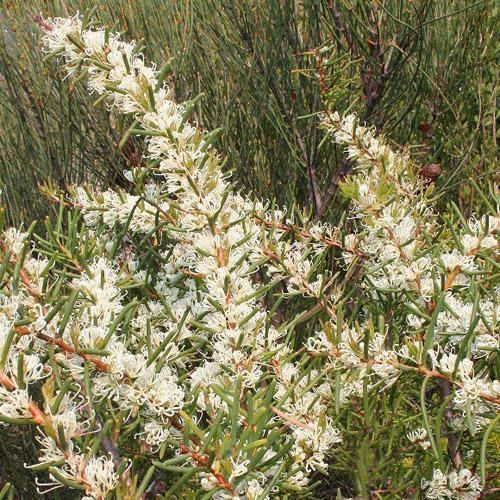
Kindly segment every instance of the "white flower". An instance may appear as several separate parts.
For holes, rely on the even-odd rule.
[[[451,472],[448,477],[449,485],[450,489],[454,491],[455,497],[460,500],[473,500],[479,497],[482,490],[479,477],[472,474],[471,470],[463,468],[457,472],[455,471]]]
[[[431,445],[427,437],[427,432],[425,428],[420,428],[413,431],[407,433],[407,437],[409,441],[420,446],[426,451]]]
[[[29,418],[32,416],[29,410],[29,397],[27,391],[25,390],[16,389],[12,391],[7,390],[0,384],[0,415],[2,415],[11,418]]]
[[[394,379],[393,378],[398,376],[400,372],[399,371],[396,353],[392,351],[381,349],[374,357],[374,362],[372,368],[373,372],[377,374],[381,379],[386,379],[386,383],[393,383]]]
[[[425,322],[425,319],[419,316],[417,316],[413,314],[409,314],[406,319],[408,325],[413,328],[417,329],[421,327]]]
[[[416,223],[413,217],[408,215],[404,217],[394,229],[394,236],[399,245],[403,245],[409,241],[409,240],[414,238],[415,233],[416,229]]]
[[[247,500],[269,500],[269,494],[263,497],[261,496],[264,490],[264,489],[261,485],[257,479],[253,479],[247,482],[245,493]]]
[[[82,32],[82,39],[86,47],[85,52],[89,55],[98,52],[102,52],[106,44],[106,33],[104,29],[98,29],[94,30],[86,30]]]
[[[430,278],[424,278],[420,280],[420,292],[423,298],[427,300],[434,296],[435,292],[435,285],[434,281]]]
[[[53,51],[62,49],[66,49],[68,53],[75,57],[74,46],[68,40],[68,35],[79,37],[82,30],[82,22],[78,13],[74,17],[45,19],[44,22],[50,26],[50,30],[47,30],[43,41],[46,46],[48,51]]]
[[[232,467],[232,471],[230,476],[228,480],[230,482],[236,478],[243,475],[247,473],[248,469],[247,467],[251,460],[242,460],[239,455],[235,460],[232,456],[230,459]]]
[[[439,365],[442,372],[447,375],[451,375],[454,372],[456,363],[457,357],[455,354],[451,353],[449,354],[443,354],[443,355],[439,361]]]
[[[115,471],[114,463],[110,457],[102,456],[98,457],[92,456],[85,465],[84,470],[83,478],[86,485],[86,493],[97,499],[106,497],[109,492],[115,489],[118,481],[118,476]]]
[[[45,436],[41,437],[37,435],[36,439],[41,447],[41,451],[37,461],[41,464],[49,464],[60,461],[65,459],[65,455],[63,451],[51,437]],[[68,440],[68,444],[71,451],[73,447],[73,442]],[[35,466],[29,466],[25,465],[25,467],[29,468]]]
[[[26,385],[42,379],[50,375],[50,372],[45,372],[43,363],[40,360],[39,356],[34,354],[23,354],[23,381]],[[11,374],[17,374],[19,359],[19,355],[14,352],[12,353],[8,360],[9,370]],[[12,348],[11,351],[14,351]]]
[[[25,233],[12,227],[6,229],[3,233],[3,238],[6,245],[15,255],[19,254],[23,248],[27,235],[27,233]]]
[[[481,248],[496,248],[499,244],[497,238],[491,235],[487,235],[489,236],[484,237],[481,242]]]
[[[468,234],[466,234],[462,236],[461,242],[464,248],[464,252],[467,254],[473,250],[479,247],[480,243],[478,237]]]
[[[447,477],[439,469],[435,469],[433,474],[433,478],[429,480],[422,479],[421,483],[421,487],[425,492],[425,497],[429,499],[443,500],[452,497],[452,491],[448,488]]]
[[[462,388],[456,391],[453,401],[456,406],[460,408],[465,408],[469,403],[474,402],[480,399],[482,394],[489,394],[491,389],[491,384],[480,378],[472,378],[464,377]]]
[[[305,463],[306,470],[310,471],[317,468],[326,468],[327,466],[324,460],[326,452],[331,451],[332,445],[342,442],[340,431],[332,426],[328,418],[324,428],[316,421],[310,423],[302,427],[296,426],[294,431],[295,441],[293,453],[297,461]]]
[[[309,479],[305,472],[301,470],[300,470],[288,478],[288,481],[293,484],[297,486],[303,487],[307,485],[309,481]]]
[[[56,415],[52,416],[52,424],[56,430],[60,425],[64,431],[64,435],[67,440],[73,439],[75,437],[82,435],[84,430],[82,424],[78,420],[78,415],[74,409],[65,409],[64,411]]]
[[[461,379],[470,378],[473,374],[473,370],[474,366],[473,362],[469,359],[468,358],[464,358],[464,359],[460,361],[458,368],[458,372]]]
[[[135,387],[138,391],[143,393],[146,402],[151,412],[164,420],[172,416],[179,411],[184,406],[184,392],[181,386],[177,385],[177,377],[168,367],[164,367],[158,374],[153,377],[149,374],[139,377],[135,383]],[[142,402],[140,397],[137,402]]]
[[[170,436],[170,430],[165,426],[152,421],[146,423],[144,427],[144,432],[135,436],[145,435],[145,439],[147,444],[151,446],[153,452],[156,452],[161,446]]]
[[[105,338],[108,332],[108,328],[106,326],[102,325],[87,324],[79,330],[79,335],[78,339],[79,343],[82,348],[96,348]]]
[[[455,249],[451,252],[441,254],[441,260],[444,266],[447,271],[452,271],[457,268],[459,268],[462,270],[472,271],[477,269],[477,267],[474,263],[474,257],[467,255],[463,255]]]
[[[218,486],[219,484],[218,480],[217,479],[213,474],[209,473],[201,472],[200,475],[200,482],[201,486],[204,490],[209,491]]]

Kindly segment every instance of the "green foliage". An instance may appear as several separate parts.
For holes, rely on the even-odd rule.
[[[0,14],[2,29],[0,57],[0,85],[1,183],[10,221],[38,218],[49,209],[37,194],[37,184],[49,178],[62,185],[87,179],[105,185],[123,181],[120,171],[141,162],[141,147],[129,139],[121,155],[116,147],[128,126],[108,119],[102,109],[94,109],[85,91],[65,80],[46,78],[55,71],[53,65],[41,62],[36,49],[37,31],[32,20],[33,14],[58,15],[97,6],[95,17],[147,44],[146,55],[159,63],[171,61],[174,90],[181,101],[203,93],[203,98],[195,104],[197,121],[208,129],[224,127],[218,144],[224,143],[229,167],[239,184],[261,196],[274,196],[280,204],[305,206],[318,212],[321,196],[328,202],[319,213],[332,209],[330,219],[337,219],[344,205],[334,202],[338,177],[344,173],[341,157],[318,130],[316,113],[330,106],[341,112],[352,108],[396,142],[416,144],[411,153],[423,164],[438,162],[444,172],[436,186],[446,195],[457,192],[465,205],[474,194],[460,187],[463,180],[473,176],[485,181],[494,168],[496,141],[496,84],[494,35],[498,11],[492,1],[414,2],[387,1],[370,3],[355,0],[308,2],[194,0],[189,2],[107,0],[97,3],[90,0],[53,1],[28,0],[4,2]],[[312,186],[316,176],[317,184],[316,197]]]
[[[422,2],[418,8],[405,2],[380,2],[372,9],[367,2],[231,2],[195,0],[191,2],[133,1],[103,1],[95,15],[107,22],[111,19],[130,37],[146,40],[148,57],[162,63],[170,60],[171,83],[179,100],[204,96],[192,104],[196,120],[208,129],[223,125],[223,133],[212,138],[221,145],[235,180],[247,191],[319,213],[312,183],[316,176],[320,201],[334,188],[323,217],[338,222],[345,206],[337,198],[337,185],[350,166],[317,126],[317,112],[323,109],[353,110],[395,142],[418,144],[409,152],[420,164],[439,163],[443,171],[432,192],[448,204],[447,225],[439,237],[444,241],[454,238],[459,246],[460,211],[495,212],[494,170],[496,139],[495,49],[493,39],[496,13],[489,2]],[[62,187],[69,183],[126,184],[120,170],[142,164],[141,130],[95,106],[82,85],[73,85],[52,62],[41,62],[37,47],[39,35],[29,16],[41,10],[46,15],[94,4],[90,1],[30,2],[8,3],[0,15],[8,30],[2,32],[0,56],[0,132],[3,150],[0,159],[0,178],[9,221],[17,223],[40,217],[51,209],[37,194],[37,183],[50,178]],[[402,495],[420,475],[413,452],[409,452],[405,431],[420,423],[421,413],[428,415],[426,426],[433,443],[431,456],[422,454],[422,465],[429,472],[436,457],[440,465],[451,435],[441,423],[446,408],[435,387],[423,385],[419,394],[413,389],[420,379],[409,377],[395,389],[382,394],[365,392],[356,411],[335,405],[335,424],[340,422],[346,440],[330,465],[327,480],[321,473],[311,492],[314,498],[331,498],[336,489],[349,496],[379,488],[378,494]],[[64,219],[62,209],[46,240],[39,238],[39,247],[71,275],[86,265],[94,249],[82,249],[76,232],[61,238],[62,228],[79,226],[77,222]],[[209,435],[204,446],[227,459],[222,465],[229,472],[228,452],[236,440],[241,448],[260,442],[258,431],[245,433],[236,425],[240,398],[222,391],[220,395],[232,407],[232,419],[213,420],[228,430],[226,435]],[[289,318],[288,328],[295,331],[290,342],[299,348],[316,328],[329,329],[313,311],[311,322],[292,320],[292,315],[303,307],[300,297],[290,301],[278,314]],[[391,336],[404,331],[404,315],[388,300],[381,305],[363,304],[365,314],[384,318],[365,335],[384,330],[384,322],[390,323]],[[499,452],[494,422],[483,443],[474,438],[470,451],[481,458],[477,463],[493,475]],[[337,316],[356,324],[361,305],[354,305],[361,293],[356,284],[360,271],[354,264],[343,283],[355,277],[352,288],[341,288],[353,302],[338,307]],[[273,418],[265,394],[257,393],[250,405],[266,409],[255,416],[255,427]],[[196,491],[177,480],[166,487],[183,498],[196,498]],[[378,186],[377,196],[384,203],[391,197],[393,185],[384,177]],[[347,199],[359,198],[358,183],[351,177],[342,186]],[[168,473],[180,471],[174,456],[152,465]],[[65,330],[64,317],[72,311],[70,294],[63,310],[60,331]],[[391,68],[380,85],[381,57]],[[480,285],[485,291],[494,281],[493,269]],[[123,290],[133,294],[135,283],[120,283]],[[337,265],[333,260],[316,263],[320,269]],[[126,229],[116,239],[116,248],[121,245]],[[469,298],[478,301],[479,292],[473,289]],[[145,472],[151,464],[146,460],[139,465]],[[394,461],[402,463],[394,478]],[[156,258],[153,251],[147,254],[148,263]],[[379,44],[372,39],[376,25]],[[464,183],[472,176],[477,182]]]
[[[39,51],[39,33],[32,19],[33,10],[24,2],[16,6],[8,2],[3,4],[0,10],[0,139],[2,146],[0,157],[2,200],[8,206],[7,220],[19,223],[42,217],[51,210],[46,200],[42,199],[38,191],[39,184],[50,179],[58,185],[86,181],[93,183],[113,182],[125,164],[116,147],[119,136],[113,129],[104,109],[94,109],[85,89],[74,87],[55,73],[53,65],[42,63]]]

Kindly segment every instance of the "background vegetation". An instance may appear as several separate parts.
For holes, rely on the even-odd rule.
[[[315,0],[190,0],[178,1],[152,0],[4,0],[0,6],[0,186],[9,221],[18,224],[45,217],[53,209],[38,193],[38,184],[49,179],[62,186],[84,180],[105,185],[126,182],[121,173],[124,168],[142,162],[140,145],[130,140],[120,152],[117,146],[126,127],[92,102],[83,86],[73,86],[54,63],[40,60],[39,33],[32,16],[68,15],[94,6],[99,21],[147,44],[146,55],[159,64],[171,60],[171,82],[180,101],[204,93],[197,107],[197,120],[206,128],[225,127],[217,147],[228,157],[227,166],[242,189],[267,197],[275,197],[278,203],[314,211],[317,217],[336,222],[344,208],[336,190],[339,179],[349,170],[349,164],[317,128],[317,113],[325,109],[356,110],[362,118],[396,143],[411,146],[411,153],[430,176],[441,172],[435,183],[444,200],[453,199],[465,213],[472,207],[476,193],[468,181],[472,178],[486,191],[492,191],[495,179],[496,130],[496,97],[498,46],[495,35],[499,12],[493,1]],[[10,465],[0,470],[0,482],[10,480],[20,484],[18,491],[24,491],[20,472],[24,437],[4,439],[0,439],[0,461]],[[376,473],[376,463],[365,464],[371,475]],[[326,499],[334,486],[325,485]]]
[[[414,154],[422,164],[439,163],[444,172],[436,186],[455,195],[464,178],[486,176],[493,170],[496,144],[496,81],[498,49],[494,35],[498,18],[497,9],[492,1],[338,1],[256,0],[240,2],[232,0],[187,0],[182,2],[114,0],[36,0],[4,1],[1,8],[0,67],[0,90],[1,184],[11,220],[17,222],[38,217],[48,209],[37,193],[37,184],[48,177],[61,184],[79,182],[85,178],[104,183],[124,182],[120,174],[126,164],[141,162],[137,146],[129,142],[121,153],[116,149],[124,128],[110,120],[104,110],[94,108],[84,88],[63,80],[52,63],[42,63],[38,48],[39,32],[32,20],[35,14],[62,15],[97,6],[95,17],[147,44],[147,56],[160,64],[172,58],[172,82],[180,100],[204,93],[196,116],[206,128],[225,127],[220,140],[235,178],[244,188],[266,196],[274,195],[280,204],[314,207],[321,214],[331,207],[338,171],[346,168],[317,128],[316,113],[329,106],[342,112],[354,108],[366,120],[399,144],[412,144]],[[467,199],[470,192],[461,189],[460,194]],[[326,196],[323,208],[319,199]]]

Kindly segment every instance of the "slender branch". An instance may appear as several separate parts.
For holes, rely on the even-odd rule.
[[[459,440],[454,432],[448,435],[448,453],[452,462],[454,467],[458,470],[463,463],[459,448]],[[441,398],[444,400],[451,395],[451,385],[449,381],[445,380],[440,380],[439,386]],[[453,418],[453,413],[451,409],[447,408],[444,413],[445,421],[450,422]]]
[[[313,430],[313,429],[310,425],[305,424],[298,419],[292,416],[285,413],[279,409],[273,406],[272,405],[271,409],[274,413],[284,420],[290,423],[286,425],[294,425],[300,428],[308,430]]]
[[[308,172],[310,184],[310,196],[313,202],[314,208],[314,213],[317,214],[322,202],[320,189],[315,167],[312,163],[305,144],[300,134],[294,124],[293,128],[299,148],[301,151],[303,158],[305,164]]]
[[[369,37],[365,41],[369,48],[370,60],[376,64],[369,68],[365,61],[360,67],[360,77],[363,87],[363,91],[365,98],[365,108],[359,120],[363,124],[369,122],[373,117],[378,106],[384,95],[387,82],[399,67],[401,56],[400,52],[386,64],[385,59],[386,50],[382,43],[381,26],[375,15],[376,5],[370,9],[370,30]],[[353,162],[344,154],[323,196],[314,220],[318,221],[323,218],[337,194],[339,184],[346,175],[351,171]],[[338,6],[338,2],[330,0],[329,5],[336,29],[341,33],[354,59],[360,58],[360,51]],[[407,49],[418,34],[415,29],[404,35],[399,44]],[[422,15],[423,9],[431,3],[426,1],[420,6],[419,15]],[[378,131],[381,125],[376,119],[375,127]],[[391,41],[386,43],[391,46]]]
[[[88,354],[83,353],[62,340],[62,339],[52,337],[41,332],[36,332],[35,336],[39,339],[59,347],[66,353],[75,354],[92,363],[101,371],[109,372],[110,370],[109,365],[96,357]],[[40,293],[31,282],[27,273],[22,267],[19,272],[19,275],[29,294],[38,301],[41,297]],[[34,332],[25,327],[17,326],[15,328],[18,333],[22,335],[30,335]],[[5,254],[7,250],[7,246],[4,242],[0,240],[0,248]],[[43,314],[47,313],[47,307],[42,307]],[[16,258],[11,258],[11,263],[16,264]]]
[[[52,337],[48,335],[41,333],[37,333],[36,336],[40,339],[57,346],[61,348],[64,352],[77,355],[85,360],[94,364],[99,371],[107,372],[111,371],[109,365],[96,357],[85,353],[81,352],[65,342],[61,339]]]
[[[256,215],[255,220],[259,223],[264,225],[267,227],[275,227],[288,233],[296,233],[306,238],[313,238],[313,235],[309,231],[297,228],[281,223],[274,221],[267,221],[257,216]],[[348,252],[354,253],[356,255],[360,257],[366,257],[366,254],[360,251],[356,250],[351,250],[343,246],[341,242],[327,238],[322,237],[318,239],[326,245],[338,248]]]
[[[232,487],[228,480],[220,473],[216,471],[213,467],[209,466],[210,457],[206,455],[202,455],[188,448],[182,443],[179,446],[180,453],[183,454],[189,455],[200,467],[207,468],[210,472],[217,480],[222,487],[228,491],[235,496],[236,492]]]
[[[28,409],[32,416],[34,423],[38,425],[44,425],[46,420],[46,416],[36,403],[30,399],[28,403]],[[0,371],[0,385],[4,386],[8,391],[14,391],[17,387],[15,383],[6,375]]]
[[[338,187],[341,181],[351,170],[353,162],[348,157],[345,152],[336,171],[333,175],[329,185],[323,195],[321,204],[313,220],[316,222],[322,219],[328,210],[332,202],[338,191]]]

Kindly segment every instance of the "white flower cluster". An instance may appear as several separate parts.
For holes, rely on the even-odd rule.
[[[457,234],[441,234],[438,217],[431,209],[427,191],[407,157],[396,153],[354,117],[326,116],[323,124],[346,149],[356,168],[344,187],[353,200],[354,233],[318,223],[299,228],[281,210],[273,210],[234,191],[222,169],[222,161],[212,145],[217,133],[206,133],[190,120],[193,103],[176,104],[160,70],[146,64],[135,43],[128,43],[104,29],[85,26],[79,16],[43,21],[46,49],[64,58],[69,77],[86,71],[89,91],[107,103],[111,111],[129,116],[133,123],[127,134],[146,136],[145,165],[125,173],[134,187],[132,192],[76,187],[66,199],[68,218],[33,247],[30,236],[8,228],[2,235],[0,314],[0,421],[6,424],[36,423],[40,429],[37,471],[47,469],[52,482],[43,487],[62,486],[83,490],[88,498],[104,499],[119,490],[118,497],[139,498],[163,474],[182,473],[181,484],[196,473],[199,488],[220,499],[282,498],[290,492],[307,493],[317,472],[325,473],[336,458],[346,468],[349,442],[360,415],[366,419],[380,392],[421,385],[423,378],[445,383],[451,388],[446,432],[480,433],[500,407],[500,385],[490,368],[498,347],[498,301],[489,290],[476,284],[476,276],[488,275],[497,249],[498,215],[469,220]],[[464,468],[445,476],[439,468],[431,481],[415,476],[428,498],[473,498],[482,488],[478,478]],[[411,442],[433,467],[434,445],[429,425],[409,431],[405,420],[401,446]],[[325,263],[339,249],[348,270],[333,273]],[[35,400],[32,387],[43,382],[42,397]],[[408,396],[410,410],[425,412]],[[345,306],[352,312],[350,320],[339,312]],[[362,286],[350,285],[355,272]]]
[[[428,436],[426,429],[420,428],[413,431],[410,431],[407,435],[407,437],[412,444],[419,445],[422,449],[427,450],[431,445],[427,438]]]
[[[25,331],[22,325],[23,313],[25,309],[31,309],[35,318],[40,318],[40,308],[33,296],[28,293],[19,285],[8,294],[0,294],[0,381],[0,424],[7,424],[23,419],[38,417],[35,405],[32,404],[30,394],[34,385],[50,375],[50,369],[44,366],[40,353],[29,336],[24,335]],[[3,245],[9,249],[12,258],[18,257],[25,247],[27,234],[11,228],[4,232]],[[48,265],[48,259],[27,258],[26,263],[34,282],[38,282],[41,273]],[[36,327],[40,328],[40,320],[34,322]]]
[[[79,18],[46,20],[45,46],[65,58],[70,76],[85,66],[91,93],[104,94],[111,109],[134,116],[136,127],[147,132],[147,157],[156,165],[148,171],[135,170],[126,174],[137,186],[136,194],[109,190],[101,192],[79,187],[74,190],[71,201],[82,211],[85,224],[95,232],[98,249],[95,259],[80,269],[81,274],[69,283],[73,311],[65,308],[51,319],[56,326],[66,319],[61,338],[65,348],[56,357],[60,365],[82,389],[90,370],[94,405],[110,402],[129,421],[143,422],[133,430],[154,450],[158,450],[179,436],[178,425],[187,424],[181,410],[188,404],[185,393],[196,394],[196,410],[212,419],[221,411],[229,416],[232,408],[221,392],[237,386],[244,392],[257,392],[268,371],[270,354],[277,373],[291,353],[280,332],[268,323],[265,312],[257,306],[263,293],[252,276],[266,258],[261,226],[251,214],[267,215],[263,207],[230,190],[223,174],[220,159],[210,145],[210,136],[187,121],[187,105],[174,104],[170,88],[158,83],[159,71],[146,65],[134,45],[120,41],[118,36],[99,29],[84,29]],[[326,408],[317,401],[314,387],[291,406],[285,400],[272,418],[295,421],[288,438],[294,442],[291,454],[296,471],[288,480],[305,486],[308,480],[299,467],[309,470],[326,466],[325,459],[333,444],[341,442],[340,433],[323,414]],[[230,461],[223,477],[211,472],[201,481],[256,498],[282,460],[262,474],[245,477],[244,464],[251,460],[241,455],[238,463]],[[112,242],[105,243],[102,226],[112,231],[123,226],[131,237],[154,235],[158,248],[154,275],[126,244],[121,246],[113,263],[104,256],[112,250]],[[51,461],[45,453],[39,458],[44,463],[64,461],[53,478],[63,478],[71,484],[88,484],[75,471],[91,466],[87,459],[80,468],[73,466],[78,454],[57,453],[54,448],[61,445],[60,440],[44,435],[44,444],[50,441]],[[294,261],[286,262],[290,275],[303,274],[302,281],[295,277],[296,287],[308,291],[307,263],[297,249],[296,261],[304,260],[304,268],[295,269]],[[148,296],[130,304],[125,289],[149,289]],[[200,446],[193,442],[189,451],[196,457]],[[84,433],[68,433],[63,431],[66,441]],[[278,244],[284,232],[276,229],[274,241]],[[274,399],[280,399],[282,390],[279,384]],[[249,426],[243,415],[237,425]],[[267,452],[260,462],[272,459]],[[59,414],[47,416],[54,423]],[[161,238],[171,242],[162,246]],[[263,428],[262,438],[270,431]],[[304,391],[298,382],[296,391]]]
[[[487,275],[491,259],[498,255],[499,245],[500,215],[487,215],[461,223],[461,228],[454,234],[444,235],[425,193],[424,180],[417,177],[408,159],[391,152],[381,139],[374,137],[371,131],[357,125],[352,116],[341,119],[337,113],[324,118],[323,124],[334,136],[337,141],[346,145],[350,156],[358,161],[354,174],[344,189],[355,201],[354,214],[360,225],[359,235],[346,235],[346,246],[351,252],[344,252],[345,262],[350,266],[356,256],[351,250],[358,249],[364,253],[364,285],[374,298],[391,295],[409,302],[412,312],[405,317],[410,330],[433,336],[432,342],[421,343],[403,339],[403,349],[383,353],[385,357],[393,361],[397,355],[411,361],[408,344],[421,354],[412,361],[420,364],[427,355],[440,372],[451,378],[457,376],[457,391],[452,399],[464,426],[466,407],[475,428],[487,425],[490,420],[483,417],[488,411],[483,396],[498,402],[498,380],[489,380],[487,371],[480,368],[474,369],[475,363],[482,367],[482,358],[494,357],[500,346],[500,337],[497,323],[500,310],[497,289],[490,294],[484,290],[475,303],[469,292],[476,276]],[[469,342],[469,350],[459,359],[457,355],[464,341]],[[430,323],[434,327],[432,332],[425,332]],[[458,368],[466,365],[469,369],[464,372]],[[434,362],[441,355],[441,363]],[[353,344],[361,345],[358,338]],[[481,376],[473,375],[474,370]]]
[[[473,500],[479,497],[481,492],[481,487],[479,477],[473,474],[469,469],[464,468],[457,471],[452,471],[450,474],[446,475],[439,469],[434,470],[432,480],[422,480],[422,488],[425,492],[425,497],[429,499],[442,500],[448,499],[467,500]]]

